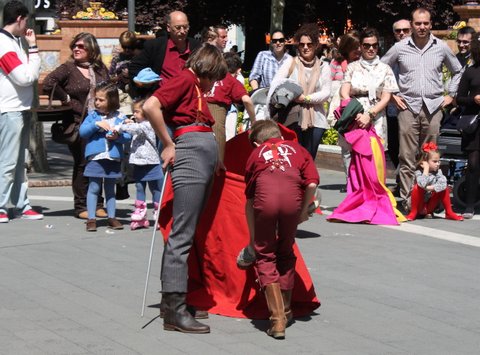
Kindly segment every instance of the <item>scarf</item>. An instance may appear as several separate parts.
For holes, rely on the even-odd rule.
[[[374,75],[377,64],[380,62],[379,56],[376,56],[374,59],[370,60],[366,60],[362,57],[359,61],[362,67],[368,71],[367,88],[368,86],[368,97],[370,101],[377,99],[376,90],[377,86],[376,84]]]
[[[303,89],[303,94],[306,96],[314,92],[315,88],[320,76],[322,61],[315,57],[310,63],[306,61],[299,56],[293,59],[296,60],[296,65],[298,73],[298,80],[300,85]],[[314,123],[314,118],[315,112],[312,104],[303,105],[302,109],[302,113],[301,128],[304,131],[311,127],[313,127]],[[308,82],[305,73],[305,68],[312,68]]]
[[[75,65],[81,68],[88,68],[89,74],[90,83],[90,87],[88,95],[86,100],[87,104],[88,112],[94,111],[95,107],[94,103],[95,99],[96,77],[93,64],[89,62],[75,62]]]

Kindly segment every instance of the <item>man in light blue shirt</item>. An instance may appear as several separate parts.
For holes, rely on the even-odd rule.
[[[451,104],[455,96],[461,76],[461,65],[447,44],[430,33],[431,27],[431,16],[428,10],[421,8],[412,11],[412,36],[396,43],[385,55],[381,60],[392,67],[398,65],[399,75],[398,84],[400,92],[392,97],[399,110],[398,116],[399,132],[399,164],[400,196],[403,200],[403,209],[408,210],[410,205],[409,201],[410,193],[413,184],[416,160],[416,156],[420,151],[423,144],[427,142],[432,142],[436,143],[439,133],[442,116],[442,108]],[[448,88],[448,94],[444,96],[444,88],[442,80],[442,67],[444,63],[452,74],[452,79]]]
[[[286,39],[282,31],[278,30],[272,31],[271,37],[270,50],[263,51],[259,52],[256,58],[249,77],[249,81],[252,88],[254,90],[265,87],[269,87],[278,69],[290,55],[286,51]]]

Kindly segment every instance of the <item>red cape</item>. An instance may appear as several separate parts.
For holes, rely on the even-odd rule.
[[[260,291],[253,266],[244,272],[236,267],[236,258],[240,250],[249,243],[249,234],[245,216],[244,171],[246,161],[252,149],[248,141],[248,133],[242,133],[226,143],[225,159],[226,173],[215,178],[213,190],[196,230],[194,242],[188,259],[189,269],[189,288],[187,302],[197,308],[207,310],[211,313],[234,317],[257,319],[266,319],[269,315],[264,295]],[[306,316],[321,305],[316,297],[312,281],[296,243],[293,249],[297,257],[295,283],[292,298],[292,308],[295,317]],[[168,181],[161,208],[160,223],[162,233],[166,239],[170,231],[172,222],[173,190]],[[292,131],[282,128],[284,139],[294,139],[295,135]]]

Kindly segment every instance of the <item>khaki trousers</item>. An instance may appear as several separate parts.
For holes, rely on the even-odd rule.
[[[215,124],[212,127],[218,146],[219,156],[219,160],[223,162],[224,160],[225,149],[226,137],[226,130],[225,125],[226,121],[227,109],[225,105],[223,105],[212,103],[208,103],[208,107],[212,115],[215,120]]]
[[[439,133],[442,116],[441,110],[437,109],[434,113],[430,114],[424,105],[419,113],[415,114],[408,110],[400,111],[398,115],[399,135],[399,167],[400,197],[408,201],[413,183],[414,175],[416,168],[416,161],[422,145],[427,142],[432,142],[436,143]]]

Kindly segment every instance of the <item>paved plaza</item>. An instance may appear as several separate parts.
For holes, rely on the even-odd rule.
[[[311,317],[298,319],[287,330],[287,337],[285,341],[274,340],[265,334],[268,321],[255,321],[211,315],[207,322],[213,331],[207,335],[192,335],[164,331],[158,310],[160,282],[159,277],[162,243],[156,244],[145,316],[140,318],[143,290],[152,230],[122,231],[108,231],[101,221],[98,233],[86,233],[83,221],[73,218],[71,190],[69,186],[29,188],[32,206],[42,207],[45,219],[41,221],[14,220],[0,227],[0,354],[335,354],[480,354],[480,218],[459,223],[440,219],[414,221],[397,227],[389,227],[325,222],[325,217],[345,197],[337,191],[344,178],[341,172],[320,169],[324,216],[317,215],[299,227],[297,242],[309,269],[322,305]],[[68,179],[67,155],[63,148],[57,147],[49,156],[53,168],[50,174],[31,174],[32,182]],[[118,202],[118,215],[127,226],[133,199]]]

